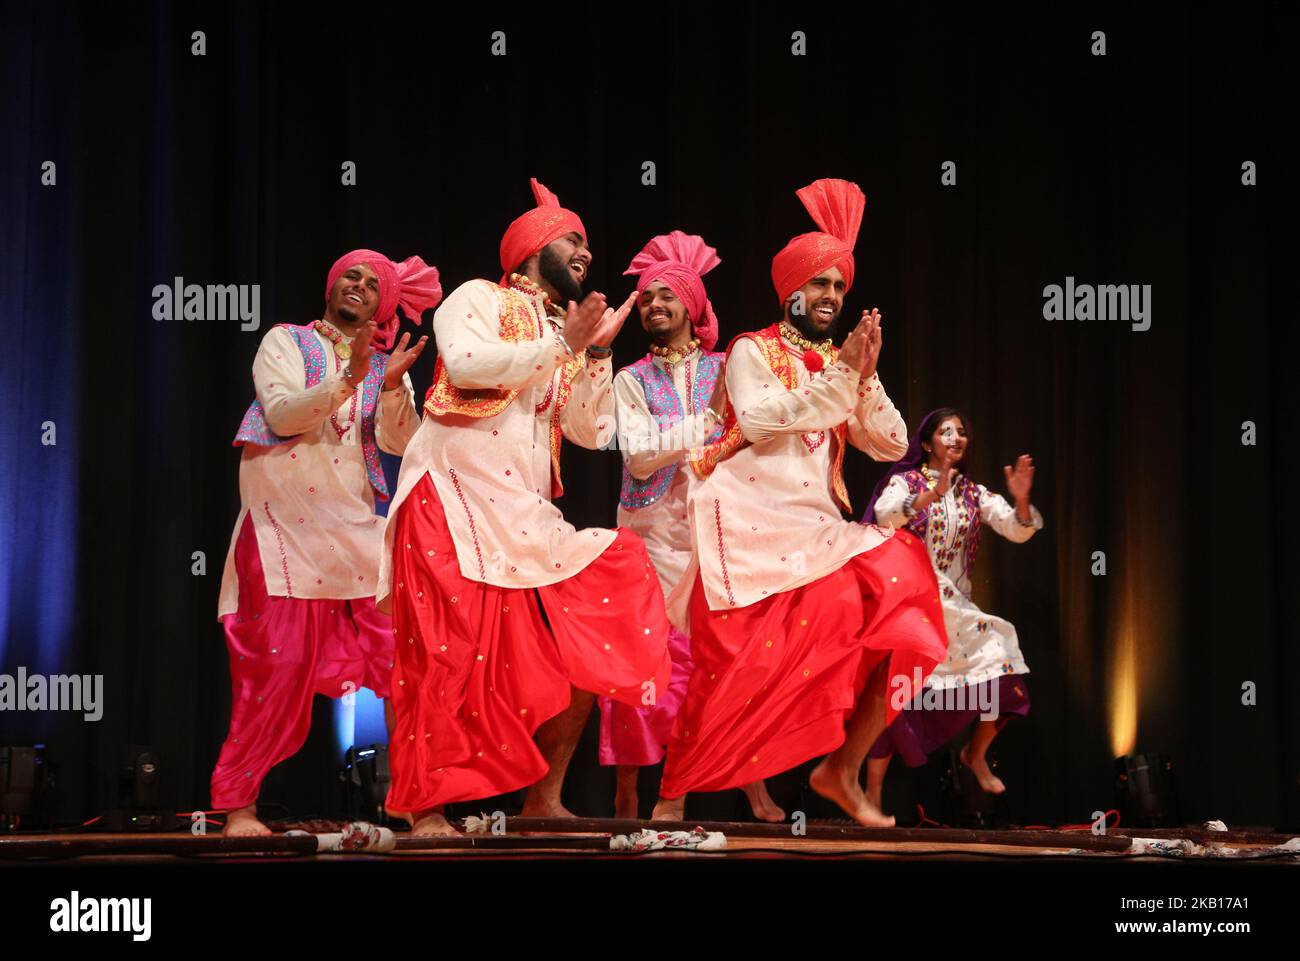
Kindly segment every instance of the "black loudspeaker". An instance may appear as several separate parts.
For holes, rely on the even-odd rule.
[[[0,746],[0,830],[11,830],[17,828],[23,819],[31,820],[41,809],[47,785],[47,769],[44,745],[28,746]]]
[[[385,804],[390,782],[388,745],[373,744],[364,747],[354,746],[347,750],[340,777],[344,790],[344,807],[349,818],[381,825],[388,823]]]

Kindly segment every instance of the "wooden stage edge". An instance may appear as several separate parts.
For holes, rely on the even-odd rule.
[[[595,818],[553,819],[507,818],[504,833],[461,834],[453,837],[416,837],[397,832],[395,850],[386,852],[320,853],[316,834],[227,839],[217,834],[196,837],[189,833],[127,834],[63,833],[0,836],[0,865],[87,858],[121,863],[176,858],[222,861],[275,860],[311,858],[389,858],[524,857],[623,856],[610,851],[610,835],[628,834],[647,827],[665,831],[691,830],[697,826],[727,835],[726,850],[715,852],[665,851],[635,854],[630,857],[715,858],[888,857],[989,858],[1097,857],[1127,861],[1133,838],[1185,839],[1200,845],[1218,844],[1261,855],[1289,840],[1291,836],[1241,831],[1213,832],[1197,827],[1174,829],[1125,828],[1102,836],[1085,831],[1025,830],[977,830],[942,828],[867,828],[845,824],[808,823],[798,835],[792,825],[748,822],[658,822]],[[1300,863],[1300,856],[1284,859]]]

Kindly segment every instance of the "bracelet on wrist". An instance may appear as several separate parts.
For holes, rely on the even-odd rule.
[[[575,358],[576,354],[558,327],[554,328],[557,339],[558,338],[564,349],[570,358]]]
[[[602,347],[594,345],[589,345],[586,349],[587,354],[593,358],[598,359],[604,359],[609,357],[612,353],[612,347]]]

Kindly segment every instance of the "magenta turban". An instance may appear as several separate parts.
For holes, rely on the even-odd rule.
[[[374,318],[379,328],[373,341],[376,348],[385,351],[390,350],[395,340],[398,327],[397,306],[401,306],[407,317],[412,323],[420,325],[422,311],[437,305],[442,296],[437,268],[426,264],[419,256],[411,256],[398,265],[376,250],[356,249],[340,257],[330,269],[325,290],[326,302],[336,282],[347,269],[358,264],[368,264],[379,278],[379,303]]]
[[[675,230],[666,235],[656,236],[634,257],[624,275],[638,274],[637,293],[643,292],[651,282],[660,281],[670,288],[684,303],[691,319],[692,329],[704,350],[712,350],[718,340],[718,323],[701,277],[721,263],[715,249],[707,245],[702,237]]]

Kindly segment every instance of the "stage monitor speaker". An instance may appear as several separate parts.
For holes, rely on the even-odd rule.
[[[340,777],[344,790],[344,806],[348,817],[363,820],[382,825],[387,823],[385,804],[390,782],[388,746],[381,744],[373,744],[365,746],[353,746],[347,750]]]
[[[8,830],[17,827],[23,818],[29,819],[40,811],[47,786],[47,769],[44,745],[27,746],[0,746],[0,829]]]

